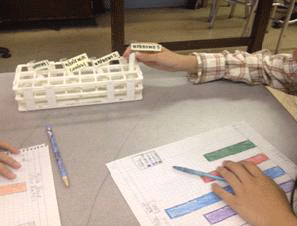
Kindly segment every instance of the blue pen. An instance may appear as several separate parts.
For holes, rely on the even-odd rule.
[[[61,157],[60,151],[58,146],[56,138],[53,132],[52,127],[51,125],[47,125],[47,132],[50,140],[51,146],[52,151],[55,157],[58,168],[60,172],[60,174],[64,183],[66,187],[69,187],[69,183],[68,174],[66,168],[65,169],[64,163]]]
[[[203,172],[200,171],[187,168],[178,166],[173,166],[173,168],[179,171],[195,175],[202,176],[206,176],[212,179],[219,181],[226,182],[224,178],[218,176],[214,176],[209,173]]]

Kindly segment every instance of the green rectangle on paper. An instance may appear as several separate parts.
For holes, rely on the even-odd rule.
[[[239,153],[255,147],[257,146],[249,140],[247,140],[242,142],[241,142],[224,148],[216,151],[205,154],[204,155],[205,158],[209,161],[214,161],[225,157]]]

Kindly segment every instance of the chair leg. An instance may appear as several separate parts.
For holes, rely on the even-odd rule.
[[[212,0],[210,12],[208,19],[209,24],[208,27],[210,30],[213,26],[214,22],[215,21],[218,9],[218,1],[216,0]]]
[[[249,30],[249,26],[253,17],[254,13],[255,14],[258,4],[259,0],[255,0],[252,5],[252,7],[248,16],[245,22],[243,30],[241,37],[245,37],[248,36]]]
[[[251,9],[251,2],[252,1],[248,0],[245,2],[245,14],[244,18],[247,19],[250,13]]]
[[[295,0],[291,0],[288,10],[284,23],[282,27],[280,35],[276,46],[275,53],[276,54],[277,54],[281,46],[281,41],[283,37],[284,33],[286,30],[290,19],[294,8],[295,6]]]
[[[232,18],[234,14],[235,11],[236,3],[233,3],[231,7],[231,10],[229,15],[228,18]]]
[[[276,12],[278,4],[279,3],[273,3],[273,7],[270,18],[269,19],[266,31],[266,33],[268,33],[272,25],[272,20],[274,19]]]

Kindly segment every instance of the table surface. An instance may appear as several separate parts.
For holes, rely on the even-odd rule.
[[[112,179],[105,164],[111,161],[133,154],[183,139],[209,130],[233,124],[240,121],[245,121],[273,145],[297,163],[296,147],[297,143],[297,127],[294,119],[274,98],[263,86],[250,86],[240,83],[221,81],[197,85],[193,85],[186,80],[184,72],[162,72],[142,66],[144,77],[144,97],[142,101],[107,104],[26,112],[18,112],[12,89],[13,73],[0,74],[0,139],[7,140],[19,147],[27,147],[43,143],[50,144],[44,126],[49,123],[53,125],[65,164],[69,172],[71,185],[68,189],[64,187],[52,155],[51,156],[57,198],[62,224],[64,226],[116,225],[135,226],[139,224]]]

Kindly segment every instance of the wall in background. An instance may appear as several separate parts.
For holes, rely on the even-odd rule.
[[[128,8],[144,8],[163,7],[185,7],[188,1],[188,0],[147,0],[125,0],[125,7]],[[107,9],[110,9],[110,4],[111,0],[103,0],[104,7]],[[93,0],[95,1],[97,0]]]

